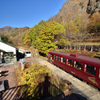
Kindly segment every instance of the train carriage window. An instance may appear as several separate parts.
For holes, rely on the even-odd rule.
[[[59,61],[60,61],[60,57],[58,56],[56,56],[56,60]]]
[[[50,56],[50,60],[52,63],[52,53]]]
[[[73,60],[67,59],[67,65],[71,66],[72,68]]]
[[[64,63],[65,65],[65,58],[61,57],[61,63]]]
[[[96,74],[96,67],[89,65],[85,64],[85,68],[84,71],[90,74],[95,76]]]
[[[74,68],[76,68],[80,70],[82,70],[82,63],[75,61],[74,62]]]

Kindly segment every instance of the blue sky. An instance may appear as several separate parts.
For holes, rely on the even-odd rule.
[[[0,0],[0,28],[5,27],[3,26],[19,27],[23,27],[27,26],[31,28],[32,27],[37,24],[42,20],[46,20],[45,21],[49,19],[58,13],[59,11],[62,7],[62,5],[67,1],[65,0]]]

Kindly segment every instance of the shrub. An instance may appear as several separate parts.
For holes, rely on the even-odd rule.
[[[41,84],[44,80],[47,73],[48,73],[48,77],[49,75],[50,77],[51,73],[50,69],[45,66],[44,66],[37,64],[31,64],[29,67],[24,70],[22,75],[21,78],[21,82],[20,80],[19,85],[27,85],[28,86],[27,91],[27,96],[25,97],[29,96],[33,98],[34,96],[35,98],[35,96],[34,92],[39,85],[40,82]],[[23,91],[24,90],[20,91],[23,92]]]

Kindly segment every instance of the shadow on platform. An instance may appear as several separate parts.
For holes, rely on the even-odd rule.
[[[73,93],[67,96],[64,95],[63,91],[62,91],[54,85],[51,83],[50,83],[48,75],[44,77],[46,78],[45,79],[44,82],[40,83],[39,84],[35,89],[32,94],[34,94],[33,98],[32,95],[28,95],[29,93],[28,88],[30,87],[27,85],[23,85],[15,87],[9,88],[9,84],[7,80],[4,81],[5,87],[5,91],[0,92],[0,100],[9,100],[7,99],[12,100],[87,100],[87,99],[78,94]]]

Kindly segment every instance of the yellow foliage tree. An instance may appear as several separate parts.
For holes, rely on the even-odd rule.
[[[27,96],[25,97],[29,96],[33,97],[31,98],[35,97],[35,89],[38,87],[39,83],[45,82],[44,81],[45,77],[48,73],[48,77],[52,76],[51,75],[51,72],[49,68],[48,67],[37,64],[30,64],[32,65],[28,67],[30,68],[26,68],[23,72],[23,73],[21,77],[21,82],[20,80],[19,85],[27,85],[28,87],[27,92]]]

